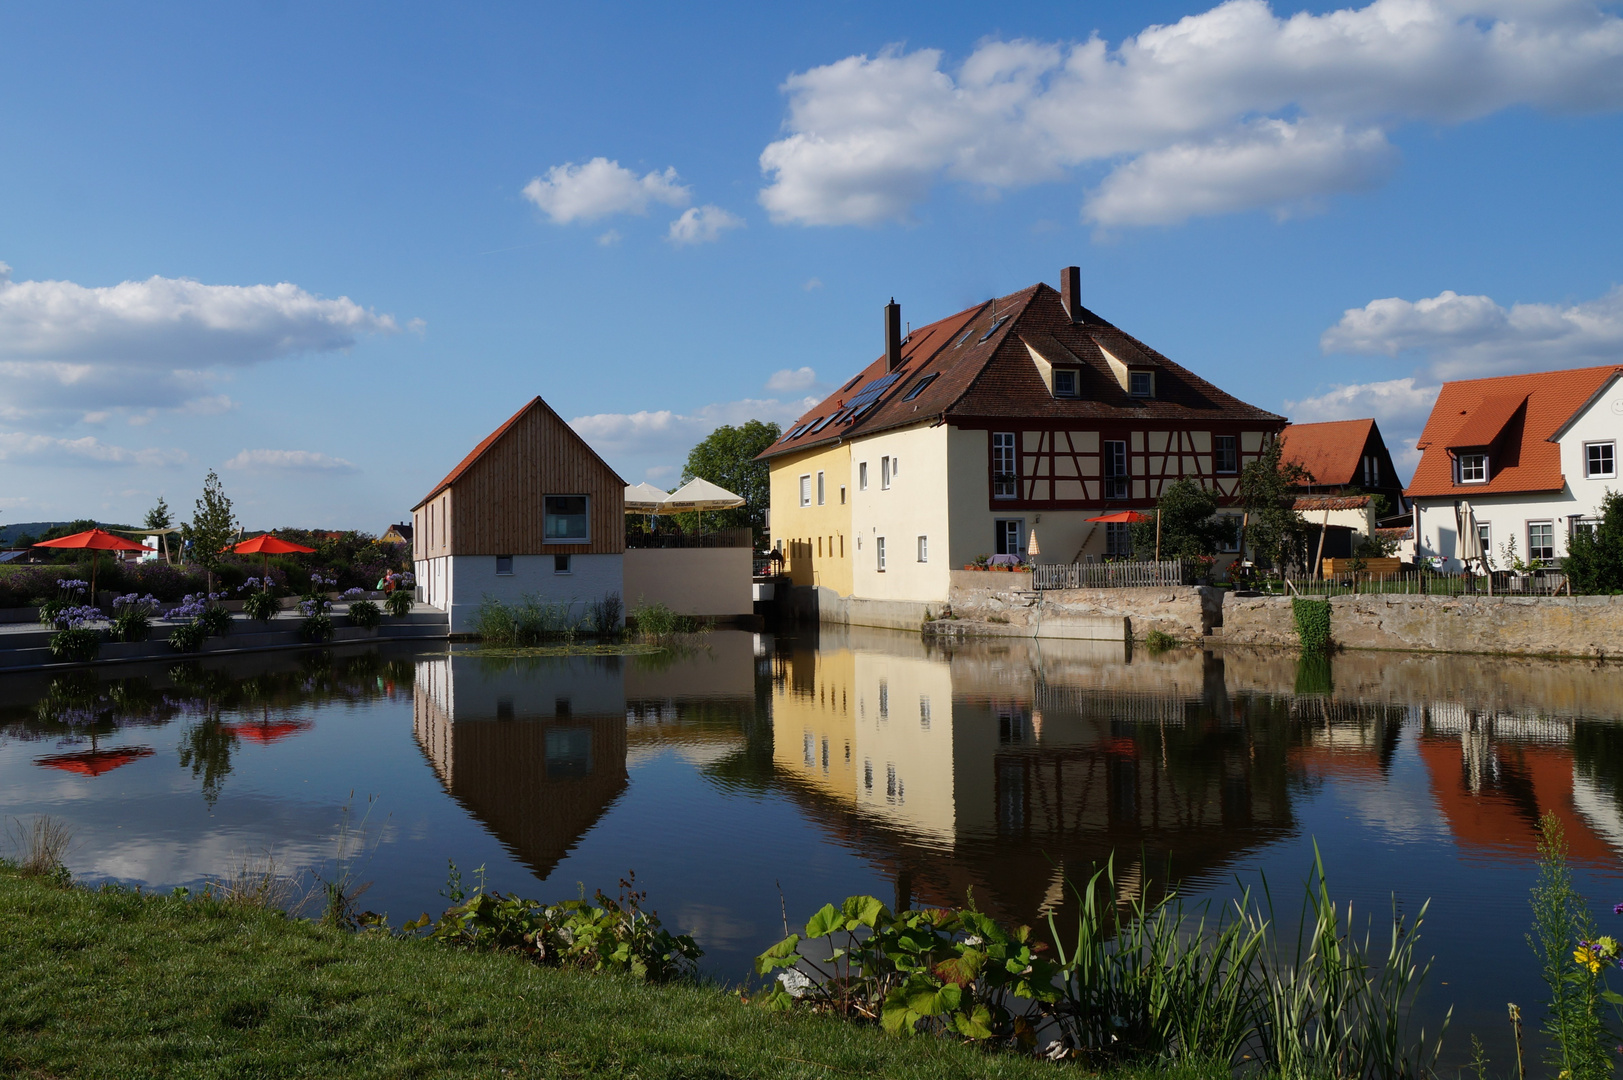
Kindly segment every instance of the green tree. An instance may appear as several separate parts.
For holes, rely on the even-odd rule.
[[[1242,470],[1239,485],[1241,504],[1247,516],[1245,541],[1261,565],[1280,568],[1305,561],[1304,548],[1309,529],[1307,522],[1295,510],[1296,488],[1312,482],[1312,475],[1298,463],[1282,460],[1281,443],[1274,439],[1264,449],[1261,455]]]
[[[163,530],[173,527],[173,519],[172,514],[164,498],[160,495],[154,507],[147,512],[144,521],[144,527],[153,530]],[[168,539],[167,535],[160,535],[160,547],[165,554],[166,562],[168,558]]]
[[[1157,502],[1156,512],[1160,520],[1160,557],[1164,559],[1187,559],[1215,555],[1219,544],[1233,537],[1233,519],[1216,515],[1220,496],[1193,479],[1182,478],[1166,488]],[[1156,551],[1156,520],[1152,520],[1135,525],[1133,541],[1135,551],[1147,555]]]
[[[231,503],[216,472],[211,469],[206,477],[202,495],[196,502],[193,521],[182,524],[182,538],[190,545],[192,559],[208,573],[208,590],[213,592],[213,578],[224,561],[223,549],[233,540],[238,530]]]
[[[778,440],[782,429],[775,423],[752,420],[738,426],[724,425],[716,429],[690,451],[682,474],[682,484],[698,476],[745,498],[745,506],[731,510],[705,513],[705,523],[716,528],[751,527],[757,547],[764,542],[767,510],[771,498],[767,463],[754,459]]]
[[[1600,502],[1601,520],[1593,530],[1576,530],[1570,538],[1568,556],[1561,562],[1569,578],[1573,591],[1594,594],[1607,594],[1623,592],[1623,493],[1608,490]]]

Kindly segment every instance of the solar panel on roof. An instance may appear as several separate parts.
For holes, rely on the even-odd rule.
[[[815,434],[820,431],[830,423],[834,418],[836,414],[832,414],[819,420],[815,424],[810,430],[809,434]]]
[[[789,437],[791,439],[797,439],[803,435],[811,426],[811,422],[801,425],[794,430]]]
[[[851,399],[847,402],[846,407],[854,412],[875,401],[902,376],[902,372],[892,372],[867,384]]]

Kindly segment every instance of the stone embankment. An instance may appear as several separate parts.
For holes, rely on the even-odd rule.
[[[1143,639],[1156,630],[1181,641],[1296,648],[1299,644],[1289,596],[1238,596],[1228,590],[1199,586],[1125,589],[1033,590],[1029,573],[954,571],[949,601],[952,618],[931,623],[931,632],[946,636],[1008,636],[1105,640]],[[1343,649],[1567,656],[1602,658],[1623,654],[1623,597],[1510,597],[1364,594],[1331,598],[1331,638]]]

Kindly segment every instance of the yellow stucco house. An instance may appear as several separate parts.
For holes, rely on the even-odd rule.
[[[1240,471],[1287,425],[1284,418],[1238,400],[1080,305],[1080,269],[1064,269],[1059,290],[1040,283],[903,334],[895,301],[885,307],[885,352],[793,424],[762,456],[770,467],[771,536],[794,586],[825,621],[916,628],[927,609],[947,603],[951,572],[985,554],[1068,564],[1130,553],[1130,529],[1086,520],[1115,510],[1152,510],[1164,486],[1187,476],[1218,492],[1225,505],[1235,504]]]

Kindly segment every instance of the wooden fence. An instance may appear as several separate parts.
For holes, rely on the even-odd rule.
[[[1288,572],[1282,579],[1254,583],[1254,587],[1282,594],[1321,597],[1360,594],[1554,596],[1572,594],[1566,576],[1558,571],[1540,571],[1523,574],[1495,570],[1491,576],[1466,574],[1448,575],[1409,571],[1400,573],[1345,572],[1319,577]]]
[[[1195,563],[1176,560],[1161,560],[1080,564],[1039,564],[1033,567],[1033,589],[1040,590],[1161,587],[1192,584],[1200,570]]]

